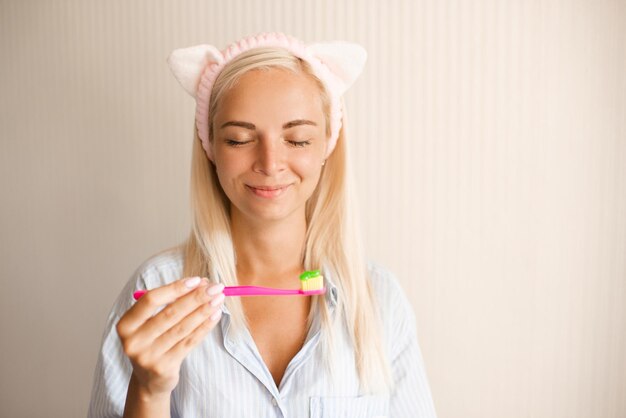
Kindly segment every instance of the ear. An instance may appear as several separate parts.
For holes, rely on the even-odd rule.
[[[341,88],[340,94],[343,94],[353,83],[362,71],[367,58],[367,52],[361,45],[354,43],[342,41],[333,41],[331,42],[315,43],[308,46],[315,56],[319,58],[324,64],[328,66],[333,74],[339,79]]]
[[[212,45],[204,44],[200,45],[173,50],[166,61],[174,75],[181,85],[195,99],[199,81],[203,71],[210,62],[221,63],[224,59],[220,51]]]

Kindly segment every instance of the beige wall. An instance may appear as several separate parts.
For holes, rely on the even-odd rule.
[[[341,39],[359,42],[369,50],[368,68],[346,96],[368,253],[397,273],[416,310],[420,340],[439,418],[473,417],[610,418],[626,417],[626,5],[624,1],[302,1],[17,1],[0,1],[0,193],[0,275],[0,417],[84,417],[100,338],[108,309],[129,275],[147,256],[184,238],[188,227],[188,177],[194,106],[167,69],[165,58],[173,48],[208,42],[221,47],[243,35],[266,30],[283,30],[307,41]]]

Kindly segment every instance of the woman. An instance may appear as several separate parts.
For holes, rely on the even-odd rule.
[[[362,70],[366,52],[358,45],[342,42],[320,43],[307,46],[285,34],[273,33],[244,38],[221,52],[208,44],[174,51],[168,61],[178,81],[197,101],[191,180],[192,232],[186,243],[153,256],[141,265],[117,299],[108,320],[94,379],[89,416],[272,417],[374,417],[436,417],[417,340],[413,312],[396,279],[381,267],[364,261],[357,229],[355,199],[351,197],[342,95]],[[296,289],[302,271],[320,269],[324,277],[325,294],[314,296],[224,297],[224,286],[247,285]],[[130,296],[135,289],[150,289],[137,303]]]

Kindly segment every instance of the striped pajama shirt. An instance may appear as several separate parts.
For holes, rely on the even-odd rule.
[[[302,348],[290,362],[278,387],[262,359],[248,331],[236,336],[230,329],[230,315],[225,304],[221,320],[202,342],[190,352],[181,365],[179,382],[171,396],[171,416],[184,418],[233,417],[301,418],[310,417],[349,417],[436,418],[435,412],[422,356],[417,339],[414,312],[395,277],[381,266],[369,262],[370,276],[382,314],[386,350],[391,363],[395,389],[389,394],[372,396],[360,394],[354,359],[354,352],[346,329],[337,329],[335,345],[335,360],[332,379],[327,372],[322,358],[320,324],[316,319],[311,327]],[[150,289],[170,283],[182,277],[183,256],[179,250],[168,250],[147,259],[134,273],[115,302],[108,317],[96,365],[88,414],[89,418],[122,417],[132,367],[130,361],[124,354],[115,326],[119,319],[133,303],[132,292],[137,289]],[[332,315],[340,295],[328,270],[322,269],[328,291],[324,297]]]

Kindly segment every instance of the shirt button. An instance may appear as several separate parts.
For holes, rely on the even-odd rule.
[[[278,402],[277,401],[275,398],[272,398],[271,402],[273,406],[277,406]]]

